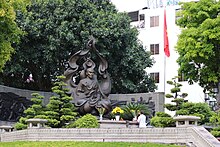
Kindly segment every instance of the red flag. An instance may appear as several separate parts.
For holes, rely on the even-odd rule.
[[[169,57],[170,55],[169,47],[169,43],[167,29],[166,16],[166,7],[164,10],[164,51],[166,56]]]

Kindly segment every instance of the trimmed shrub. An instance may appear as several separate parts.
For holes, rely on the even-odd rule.
[[[96,117],[90,114],[87,114],[82,117],[78,119],[74,122],[66,126],[68,128],[98,128],[99,126],[99,125],[98,121]]]
[[[174,127],[175,125],[175,120],[168,114],[164,112],[157,112],[155,117],[151,118],[150,123],[152,126],[159,127]]]
[[[15,130],[20,130],[27,129],[27,124],[22,124],[24,123],[17,122],[14,127],[17,129]]]

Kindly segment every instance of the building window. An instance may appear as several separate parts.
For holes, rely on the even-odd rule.
[[[138,21],[138,19],[139,11],[134,11],[132,12],[128,12],[128,16],[130,17],[132,23],[133,22]]]
[[[159,83],[159,72],[155,72],[157,73],[150,73],[150,77],[156,82],[154,83]]]
[[[139,23],[137,27],[138,28],[145,28],[145,15],[144,14],[140,14],[139,17]]]
[[[184,75],[184,73],[180,73],[178,76],[178,81],[180,82],[187,81],[187,80]]]
[[[159,44],[152,44],[151,43],[150,48],[151,55],[155,55],[159,54]]]
[[[150,19],[150,27],[155,27],[159,26],[159,16],[151,16]]]
[[[138,28],[145,28],[145,15],[144,14],[140,14],[139,11],[134,11],[132,12],[128,12],[128,16],[130,17],[131,21],[131,22],[135,22],[136,24],[134,25]]]

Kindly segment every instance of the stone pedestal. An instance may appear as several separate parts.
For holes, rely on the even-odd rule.
[[[198,120],[200,120],[200,117],[194,116],[182,115],[180,115],[175,117],[172,119],[176,120],[176,127],[182,127],[193,126],[197,126],[198,124]]]
[[[47,121],[46,119],[42,119],[32,118],[34,119],[30,119],[26,120],[27,124],[28,124],[28,128],[44,128],[45,124]]]

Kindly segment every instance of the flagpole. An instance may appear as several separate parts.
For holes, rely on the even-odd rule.
[[[164,96],[166,93],[165,89],[166,91],[165,85],[166,87],[166,54],[164,54]],[[165,8],[166,10],[166,5],[164,8],[164,26],[163,31],[168,31],[164,29],[166,29],[165,26],[166,25],[165,22],[166,17],[165,10],[166,12]],[[165,51],[165,46],[166,48],[165,41],[165,32],[163,36],[164,38],[164,53]]]
[[[164,54],[164,95],[165,93],[166,88],[165,90],[166,81],[166,56]]]
[[[165,52],[164,59],[164,94],[166,90],[165,86],[166,84],[166,57],[169,57],[170,56],[169,45],[168,35],[167,30],[166,15],[166,5],[164,8],[164,26],[163,30],[164,28],[163,32],[164,30],[164,36],[163,34],[164,40],[164,54]]]

